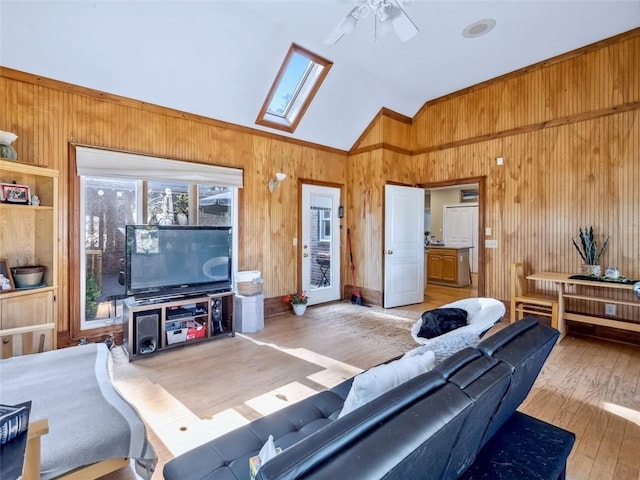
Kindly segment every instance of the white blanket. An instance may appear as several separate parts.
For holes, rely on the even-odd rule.
[[[109,372],[110,353],[104,343],[84,345],[41,353],[14,357],[0,361],[0,404],[15,404],[32,400],[31,420],[49,418],[49,433],[42,437],[41,479],[49,479],[77,468],[111,458],[136,458],[136,470],[143,478],[150,479],[158,457],[147,439],[144,424],[132,406],[125,401],[113,387]]]

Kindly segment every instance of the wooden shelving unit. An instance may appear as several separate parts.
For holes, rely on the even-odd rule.
[[[0,340],[2,344],[2,357],[29,353],[56,348],[56,305],[58,269],[57,264],[58,250],[58,171],[0,159],[0,183],[14,183],[29,186],[31,195],[37,194],[40,200],[40,206],[4,203],[0,202],[0,258],[7,258],[11,267],[30,265],[42,265],[46,267],[42,287],[7,291],[0,291]]]

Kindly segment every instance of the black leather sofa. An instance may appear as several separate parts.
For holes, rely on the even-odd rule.
[[[404,383],[348,414],[337,418],[351,385],[351,380],[255,421],[168,461],[163,470],[165,480],[249,480],[249,458],[257,453],[271,434],[283,451],[262,466],[258,473],[258,479],[476,479],[561,479],[565,477],[566,461],[576,438],[572,433],[515,411],[527,395],[557,339],[559,333],[531,316],[502,329],[484,340],[475,348],[467,348],[448,358],[431,370]]]

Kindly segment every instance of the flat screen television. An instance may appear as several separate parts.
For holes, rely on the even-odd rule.
[[[230,291],[232,282],[231,251],[231,227],[135,225],[126,225],[125,283],[127,295],[142,298],[185,295],[207,292]]]

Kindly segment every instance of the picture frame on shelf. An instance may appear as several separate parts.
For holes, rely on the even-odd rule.
[[[10,268],[8,259],[4,258],[0,258],[0,293],[3,293],[15,290],[15,286],[14,282]]]
[[[4,183],[0,183],[0,201],[5,203],[29,205],[31,196],[29,187],[30,186]]]

